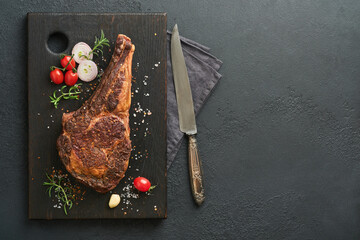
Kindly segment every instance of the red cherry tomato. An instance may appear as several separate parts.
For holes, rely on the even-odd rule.
[[[69,86],[71,86],[75,85],[78,79],[78,74],[73,72],[72,70],[68,71],[67,71],[65,75],[65,84]]]
[[[69,56],[65,56],[61,59],[61,63],[62,67],[65,67],[68,63],[69,62],[71,57]],[[73,59],[72,58],[70,63],[66,68],[66,70],[72,70],[72,65],[75,69],[76,64],[75,66],[75,60]]]
[[[61,70],[57,69],[55,69],[50,72],[50,77],[53,83],[58,84],[59,84],[63,83],[64,79],[64,76]]]
[[[136,189],[142,192],[146,192],[150,189],[151,185],[150,181],[147,179],[143,177],[138,177],[134,179],[134,185]]]

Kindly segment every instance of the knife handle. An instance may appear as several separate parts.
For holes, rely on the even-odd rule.
[[[196,204],[200,206],[203,202],[205,198],[204,192],[203,177],[202,165],[200,160],[199,155],[196,138],[195,139],[195,135],[188,135],[189,139],[188,154],[189,166],[190,182],[193,196],[196,203]]]

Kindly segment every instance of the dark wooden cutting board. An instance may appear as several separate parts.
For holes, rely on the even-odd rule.
[[[166,218],[167,210],[166,165],[166,13],[141,14],[111,13],[107,14],[85,13],[28,13],[28,98],[29,132],[29,219],[78,219],[101,218]],[[130,112],[131,139],[133,148],[128,169],[125,176],[120,183],[112,192],[124,195],[119,206],[113,210],[108,207],[108,203],[111,193],[100,194],[76,182],[75,178],[69,177],[71,183],[80,185],[81,191],[85,192],[83,200],[79,200],[66,216],[62,209],[56,207],[57,201],[46,194],[46,187],[41,184],[47,179],[45,173],[51,173],[52,169],[66,171],[59,159],[56,147],[56,140],[61,131],[61,117],[64,112],[76,110],[92,93],[98,80],[88,83],[83,83],[80,100],[67,100],[61,101],[57,110],[50,102],[49,95],[62,86],[50,83],[49,72],[49,67],[53,65],[60,66],[60,53],[51,52],[64,47],[64,53],[70,53],[73,46],[80,41],[88,43],[93,48],[95,36],[100,36],[101,28],[111,43],[109,48],[104,48],[104,61],[99,57],[94,57],[95,62],[99,62],[100,67],[105,69],[110,60],[116,38],[119,33],[129,36],[136,48],[133,60],[132,105]],[[139,194],[135,189],[125,190],[136,176],[144,176],[157,186],[150,195],[146,194]],[[140,106],[147,114],[135,112]]]

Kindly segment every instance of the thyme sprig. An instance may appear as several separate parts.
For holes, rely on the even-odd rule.
[[[47,179],[50,181],[43,182],[43,185],[48,187],[46,191],[49,195],[50,198],[51,196],[52,190],[54,190],[54,192],[59,200],[61,200],[63,204],[63,208],[66,215],[69,213],[67,211],[71,209],[73,205],[73,203],[71,199],[72,197],[72,191],[69,187],[62,185],[62,180],[64,179],[58,176],[56,177],[54,176],[50,177],[46,172]]]
[[[60,96],[58,96],[55,94],[59,91],[57,90],[54,91],[52,96],[50,96],[48,97],[52,100],[49,102],[53,103],[55,108],[57,108],[60,100],[63,99],[79,99],[79,94],[81,93],[79,87],[79,86],[83,84],[80,83],[78,84],[76,84],[70,88],[68,92],[64,92],[64,89],[68,86],[64,85],[60,90]]]

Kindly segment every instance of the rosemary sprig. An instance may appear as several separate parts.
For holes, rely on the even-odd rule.
[[[102,56],[103,54],[103,50],[102,50],[104,46],[110,46],[109,43],[110,43],[108,39],[106,38],[105,37],[103,30],[101,30],[101,33],[100,38],[99,38],[95,36],[95,40],[93,49],[90,51],[88,55],[82,55],[79,57],[85,57],[88,61],[91,54],[94,54],[98,56],[98,52],[101,52]]]
[[[103,56],[103,52],[102,50],[104,46],[110,46],[109,44],[109,40],[106,38],[105,37],[103,30],[101,30],[101,33],[100,38],[97,38],[95,35],[95,41],[94,43],[95,45],[91,52],[90,51],[89,55],[92,53],[97,55],[98,57],[98,52],[102,52],[101,53]]]
[[[65,214],[68,215],[67,211],[71,209],[73,205],[72,200],[70,199],[72,195],[72,191],[69,187],[63,186],[61,184],[62,178],[60,177],[54,177],[56,176],[50,177],[46,172],[47,179],[50,181],[46,182],[43,182],[43,185],[48,187],[46,191],[49,195],[49,197],[51,197],[51,193],[54,188],[54,192],[57,196],[57,198],[63,202],[63,206]]]
[[[53,103],[55,108],[57,108],[60,100],[63,99],[77,99],[79,98],[79,94],[81,93],[79,89],[79,86],[83,84],[80,83],[78,84],[73,85],[75,86],[70,87],[69,91],[66,93],[62,91],[68,86],[66,86],[64,85],[60,90],[61,95],[59,96],[56,95],[56,94],[58,90],[56,90],[54,91],[52,96],[50,96],[48,97],[52,100],[49,102]]]

